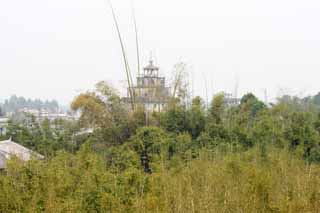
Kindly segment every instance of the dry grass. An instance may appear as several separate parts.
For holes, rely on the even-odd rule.
[[[245,152],[202,151],[199,158],[185,163],[181,160],[170,160],[171,166],[168,170],[168,162],[159,163],[158,171],[151,175],[146,175],[140,170],[132,168],[120,173],[115,173],[105,169],[104,160],[94,153],[80,152],[75,156],[64,153],[47,162],[32,162],[26,167],[14,161],[6,173],[0,175],[0,212],[172,212],[176,213],[197,212],[289,212],[319,212],[320,206],[320,165],[310,165],[295,155],[283,149],[269,148],[265,152],[257,148]],[[171,164],[176,161],[175,166]]]
[[[294,157],[287,152],[274,149],[270,151],[267,157],[261,157],[257,154],[259,150],[253,150],[249,152],[241,154],[229,154],[224,157],[218,154],[213,159],[209,159],[208,154],[203,154],[201,159],[193,161],[189,166],[178,171],[164,171],[151,177],[152,190],[147,196],[136,200],[136,211],[139,212],[318,212],[320,208],[320,167],[317,165],[306,165],[305,162]]]

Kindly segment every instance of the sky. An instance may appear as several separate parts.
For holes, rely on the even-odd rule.
[[[320,72],[320,2],[316,0],[181,0],[113,0],[113,5],[119,20],[120,29],[122,33],[130,64],[135,74],[136,69],[135,36],[132,18],[132,8],[134,6],[138,27],[142,65],[146,65],[151,56],[161,69],[161,73],[169,78],[175,63],[186,62],[195,95],[210,96],[220,91],[235,93],[239,96],[251,91],[262,99],[270,100],[285,93],[301,96],[314,94],[320,91],[319,80]],[[113,85],[123,94],[126,86],[121,51],[110,9],[106,0],[0,0],[0,101],[14,94],[30,98],[55,99],[64,104],[69,104],[76,95],[90,89],[99,81],[104,80]]]

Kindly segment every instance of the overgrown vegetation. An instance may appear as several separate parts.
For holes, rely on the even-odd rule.
[[[320,207],[320,117],[317,101],[298,101],[293,98],[282,97],[276,104],[269,106],[259,100],[252,94],[244,95],[239,106],[227,106],[223,94],[216,95],[207,110],[201,98],[197,97],[190,101],[175,98],[171,100],[165,111],[146,116],[142,106],[136,106],[134,112],[122,102],[116,91],[102,82],[97,85],[97,90],[78,95],[71,106],[75,110],[80,110],[82,115],[78,122],[57,121],[53,123],[46,121],[40,124],[31,119],[27,125],[11,123],[5,138],[12,136],[14,140],[45,155],[47,160],[23,163],[16,159],[10,161],[7,169],[0,174],[0,212],[194,212],[317,212]],[[93,133],[87,133],[84,129],[93,129]]]

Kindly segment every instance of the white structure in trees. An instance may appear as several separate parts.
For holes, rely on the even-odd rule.
[[[0,143],[0,169],[5,169],[6,167],[7,161],[14,156],[23,161],[28,161],[34,158],[35,159],[42,159],[45,157],[41,155],[18,144],[10,140],[2,141]]]
[[[134,96],[134,100],[136,104],[140,104],[143,105],[146,111],[162,111],[165,106],[167,105],[169,98],[170,91],[168,87],[166,87],[166,81],[165,77],[161,77],[159,74],[159,67],[155,66],[152,60],[150,60],[149,65],[144,68],[142,73],[137,79],[136,85],[131,88]],[[125,102],[129,103],[131,98],[125,98]],[[130,88],[128,88],[128,97],[130,93]]]

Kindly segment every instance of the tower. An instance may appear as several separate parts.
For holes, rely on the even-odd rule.
[[[159,75],[159,67],[158,67],[153,64],[153,60],[150,60],[149,63],[149,65],[145,67],[144,66],[143,72],[144,70],[143,75],[145,76],[154,77],[158,77]]]
[[[153,60],[150,60],[148,66],[144,67],[143,71],[141,75],[137,77],[136,85],[132,87],[133,94],[134,94],[136,103],[144,106],[145,110],[150,111],[162,111],[168,102],[169,94],[169,89],[166,85],[166,81],[165,77],[161,77],[159,71],[159,67],[155,66]]]

